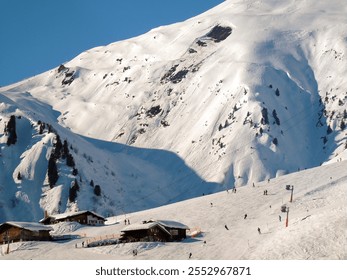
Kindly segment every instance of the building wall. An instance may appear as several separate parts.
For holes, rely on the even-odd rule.
[[[87,218],[87,223],[90,225],[104,225],[104,221],[92,215],[88,215]]]
[[[70,217],[65,219],[59,220],[59,222],[66,221],[73,222],[77,222],[81,224],[96,225],[104,225],[104,221],[92,215],[84,213],[84,214],[79,215]]]
[[[51,239],[51,237],[49,233],[49,231],[41,231],[37,232],[35,231],[31,231],[15,227],[8,227],[0,232],[0,243],[12,242],[16,242],[21,240],[24,241],[46,241]]]

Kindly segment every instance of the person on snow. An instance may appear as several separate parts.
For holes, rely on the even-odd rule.
[[[257,228],[259,234],[261,234],[261,231],[259,227],[258,226],[258,230]]]
[[[247,218],[247,214],[245,214],[244,217],[245,220]]]
[[[230,229],[226,226],[228,225],[225,225],[225,229],[228,230]]]
[[[279,222],[281,222],[281,215],[279,215]]]

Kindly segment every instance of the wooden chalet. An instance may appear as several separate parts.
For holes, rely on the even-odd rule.
[[[9,242],[26,241],[46,241],[51,240],[50,231],[53,230],[51,227],[43,225],[39,223],[27,222],[16,222],[10,221],[4,223],[0,225],[0,244]]]
[[[179,241],[186,238],[186,231],[189,230],[188,226],[181,223],[175,221],[163,220],[158,220],[154,221],[150,220],[151,221],[145,221],[142,223],[129,225],[121,231],[122,235],[121,240],[125,242],[129,242],[146,241],[152,242],[156,241],[163,242]]]
[[[86,211],[73,212],[69,212],[61,214],[51,215],[46,215],[46,217],[41,220],[40,219],[40,223],[47,225],[49,224],[53,224],[61,222],[77,222],[81,224],[91,225],[93,226],[104,225],[106,219],[100,215],[95,213],[96,212],[86,210]]]

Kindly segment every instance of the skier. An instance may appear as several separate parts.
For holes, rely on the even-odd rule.
[[[261,234],[261,231],[259,227],[258,226],[258,230],[257,228],[259,234]]]
[[[279,215],[279,222],[281,222],[281,215]]]
[[[226,230],[228,230],[230,229],[226,226],[228,225],[225,225]]]
[[[247,214],[245,214],[244,217],[245,220],[247,218]]]
[[[192,257],[192,253],[189,253],[189,259]]]

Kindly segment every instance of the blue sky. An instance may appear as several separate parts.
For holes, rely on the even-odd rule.
[[[136,36],[144,33],[155,27],[185,20],[201,13],[223,2],[222,0],[98,0],[0,0],[0,86],[7,85],[43,72],[55,67],[69,60],[88,49]]]

